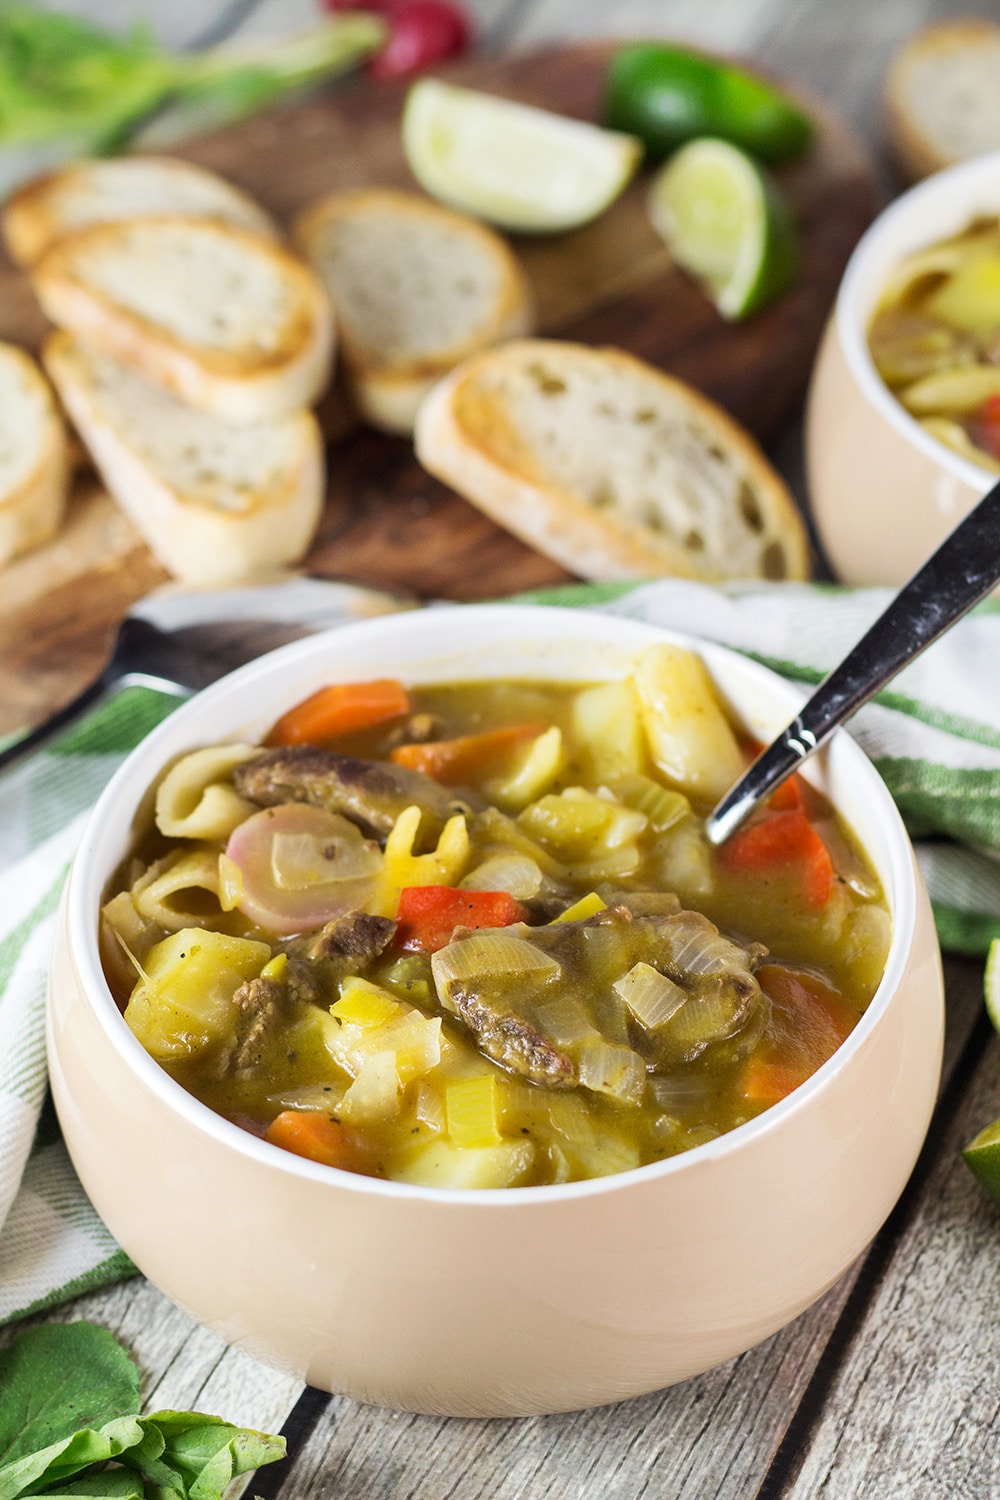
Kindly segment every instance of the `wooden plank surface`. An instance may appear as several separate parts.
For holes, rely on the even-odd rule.
[[[220,1346],[140,1280],[58,1309],[52,1317],[92,1317],[119,1332],[146,1370],[145,1396],[158,1404],[215,1406],[231,1418],[276,1428],[294,1411],[297,1442],[291,1461],[256,1476],[250,1493],[290,1500],[418,1497],[422,1500],[534,1500],[538,1497],[657,1497],[822,1500],[986,1500],[1000,1493],[1000,1459],[995,1289],[1000,1279],[1000,1214],[970,1177],[957,1151],[979,1126],[1000,1113],[1000,1061],[996,1040],[986,1045],[980,1000],[981,965],[955,959],[946,964],[949,1016],[945,1096],[915,1182],[871,1251],[818,1305],[758,1349],[683,1386],[602,1411],[521,1422],[460,1423],[382,1412],[344,1401],[299,1400],[299,1386]],[[731,0],[619,0],[481,0],[489,46],[527,47],[566,37],[663,32],[753,55],[832,101],[861,130],[887,183],[894,181],[880,146],[878,88],[891,49],[928,16],[963,8],[945,0]],[[403,546],[419,517],[420,495],[411,495],[397,517]],[[791,423],[778,446],[793,477],[799,426]],[[469,569],[482,565],[473,535],[461,541]],[[74,565],[71,548],[62,563],[69,581]],[[355,478],[364,473],[364,452],[359,449]],[[80,0],[95,9],[111,0]]]
[[[617,345],[683,378],[716,399],[762,440],[773,439],[799,404],[817,344],[847,258],[878,204],[874,175],[867,153],[837,115],[807,100],[818,124],[817,142],[805,157],[777,174],[798,218],[802,266],[792,290],[763,313],[736,325],[726,323],[688,277],[675,268],[645,209],[650,173],[641,174],[606,215],[570,234],[516,238],[514,244],[532,288],[540,332],[593,344]],[[508,534],[421,468],[409,442],[357,427],[336,390],[324,408],[336,437],[328,453],[328,505],[306,565],[310,570],[429,597],[482,598],[564,581],[567,573]],[[165,576],[127,524],[119,548],[105,546],[106,510],[92,487],[73,496],[74,569],[68,573],[63,535],[7,571],[8,601],[0,613],[0,650],[9,687],[0,706],[0,734],[68,700],[98,668],[125,607]],[[240,184],[285,222],[322,194],[364,184],[414,186],[401,147],[399,121],[406,85],[379,88],[351,82],[327,95],[239,124],[177,149],[179,153]],[[587,119],[599,118],[609,45],[580,44],[463,61],[449,71],[454,80]],[[23,273],[0,266],[0,336],[37,349],[47,327]]]

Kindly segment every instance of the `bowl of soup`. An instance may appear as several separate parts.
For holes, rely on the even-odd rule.
[[[902,584],[913,574],[1000,475],[1000,152],[962,162],[925,180],[892,202],[865,233],[848,263],[814,369],[807,410],[806,461],[810,503],[819,538],[835,576],[852,585]]]
[[[739,655],[615,616],[538,605],[436,607],[340,628],[265,656],[184,704],[129,757],[94,809],[67,886],[51,983],[48,1050],[55,1103],[78,1175],[114,1235],[154,1284],[219,1335],[316,1386],[389,1407],[458,1415],[524,1415],[582,1408],[658,1389],[735,1356],[800,1314],[842,1274],[879,1228],[905,1184],[928,1126],[940,1070],[943,986],[929,905],[895,806],[868,760],[842,732],[719,851],[705,841],[703,819],[734,774],[797,710],[797,691]]]

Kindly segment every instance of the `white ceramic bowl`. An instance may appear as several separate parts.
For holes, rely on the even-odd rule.
[[[437,1413],[483,1415],[545,1413],[609,1402],[674,1383],[739,1353],[795,1317],[840,1276],[880,1227],[909,1175],[928,1125],[939,1076],[942,1032],[941,968],[929,907],[902,824],[881,781],[857,746],[841,732],[809,767],[868,849],[890,901],[895,933],[885,977],[866,1015],[835,1056],[792,1096],[752,1122],[680,1157],[611,1178],[552,1187],[456,1193],[388,1183],[314,1165],[254,1138],[203,1107],[161,1071],[126,1028],[101,972],[96,915],[104,886],[132,840],[149,785],[172,756],[207,742],[260,735],[279,713],[327,681],[393,674],[411,682],[500,677],[587,681],[626,675],[638,649],[664,634],[632,621],[563,609],[498,605],[438,608],[351,625],[281,650],[234,674],[179,709],[136,750],[106,789],[87,828],[69,882],[51,987],[49,1050],[52,1085],[65,1137],[80,1177],[109,1228],[149,1278],[192,1315],[232,1342],[322,1388],[380,1404]],[[702,653],[725,698],[752,734],[767,739],[793,715],[798,696],[769,672],[723,649]]]
[[[835,576],[850,584],[902,584],[912,575],[998,477],[946,447],[923,430],[886,387],[872,361],[866,338],[869,322],[892,271],[905,256],[962,230],[979,214],[1000,214],[1000,156],[999,152],[975,158],[926,179],[893,202],[871,225],[849,260],[815,366],[808,401],[806,428],[806,462],[809,497],[817,532]]]

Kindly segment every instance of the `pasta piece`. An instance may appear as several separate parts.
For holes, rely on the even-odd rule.
[[[899,399],[913,415],[937,414],[967,414],[977,411],[988,397],[1000,394],[1000,366],[971,366],[935,373],[913,383],[899,393]]]
[[[132,897],[137,912],[146,922],[155,923],[169,933],[195,926],[210,926],[223,918],[223,911],[219,900],[220,890],[219,857],[214,849],[202,849],[178,855],[172,855],[154,865],[132,889]]]
[[[259,747],[240,744],[209,747],[189,753],[173,766],[161,782],[156,794],[155,817],[157,827],[165,836],[206,840],[226,839],[243,820],[256,810],[256,806],[239,796],[227,780],[235,766],[260,754]]]
[[[465,817],[459,813],[449,819],[444,828],[434,851],[420,855],[413,853],[413,847],[420,827],[421,815],[419,807],[411,806],[400,814],[386,840],[382,867],[369,909],[373,914],[395,918],[400,892],[404,887],[435,885],[456,885],[468,866],[471,848]]]

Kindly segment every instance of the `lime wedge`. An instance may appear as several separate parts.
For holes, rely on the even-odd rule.
[[[412,86],[403,111],[402,144],[411,170],[425,191],[451,206],[509,230],[537,232],[565,231],[587,222],[608,208],[634,174],[642,155],[642,144],[634,137],[473,90],[425,78]]]
[[[996,1031],[1000,1033],[1000,939],[994,939],[989,947],[984,974],[984,999],[987,1013]]]
[[[983,1129],[963,1151],[964,1160],[985,1188],[993,1195],[1000,1198],[1000,1119]]]
[[[658,173],[650,190],[649,209],[653,223],[673,254],[676,263],[698,280],[726,319],[739,320],[769,304],[784,292],[793,280],[798,262],[797,237],[787,205],[761,167],[743,151],[722,140],[706,137],[691,142],[676,152]]]

